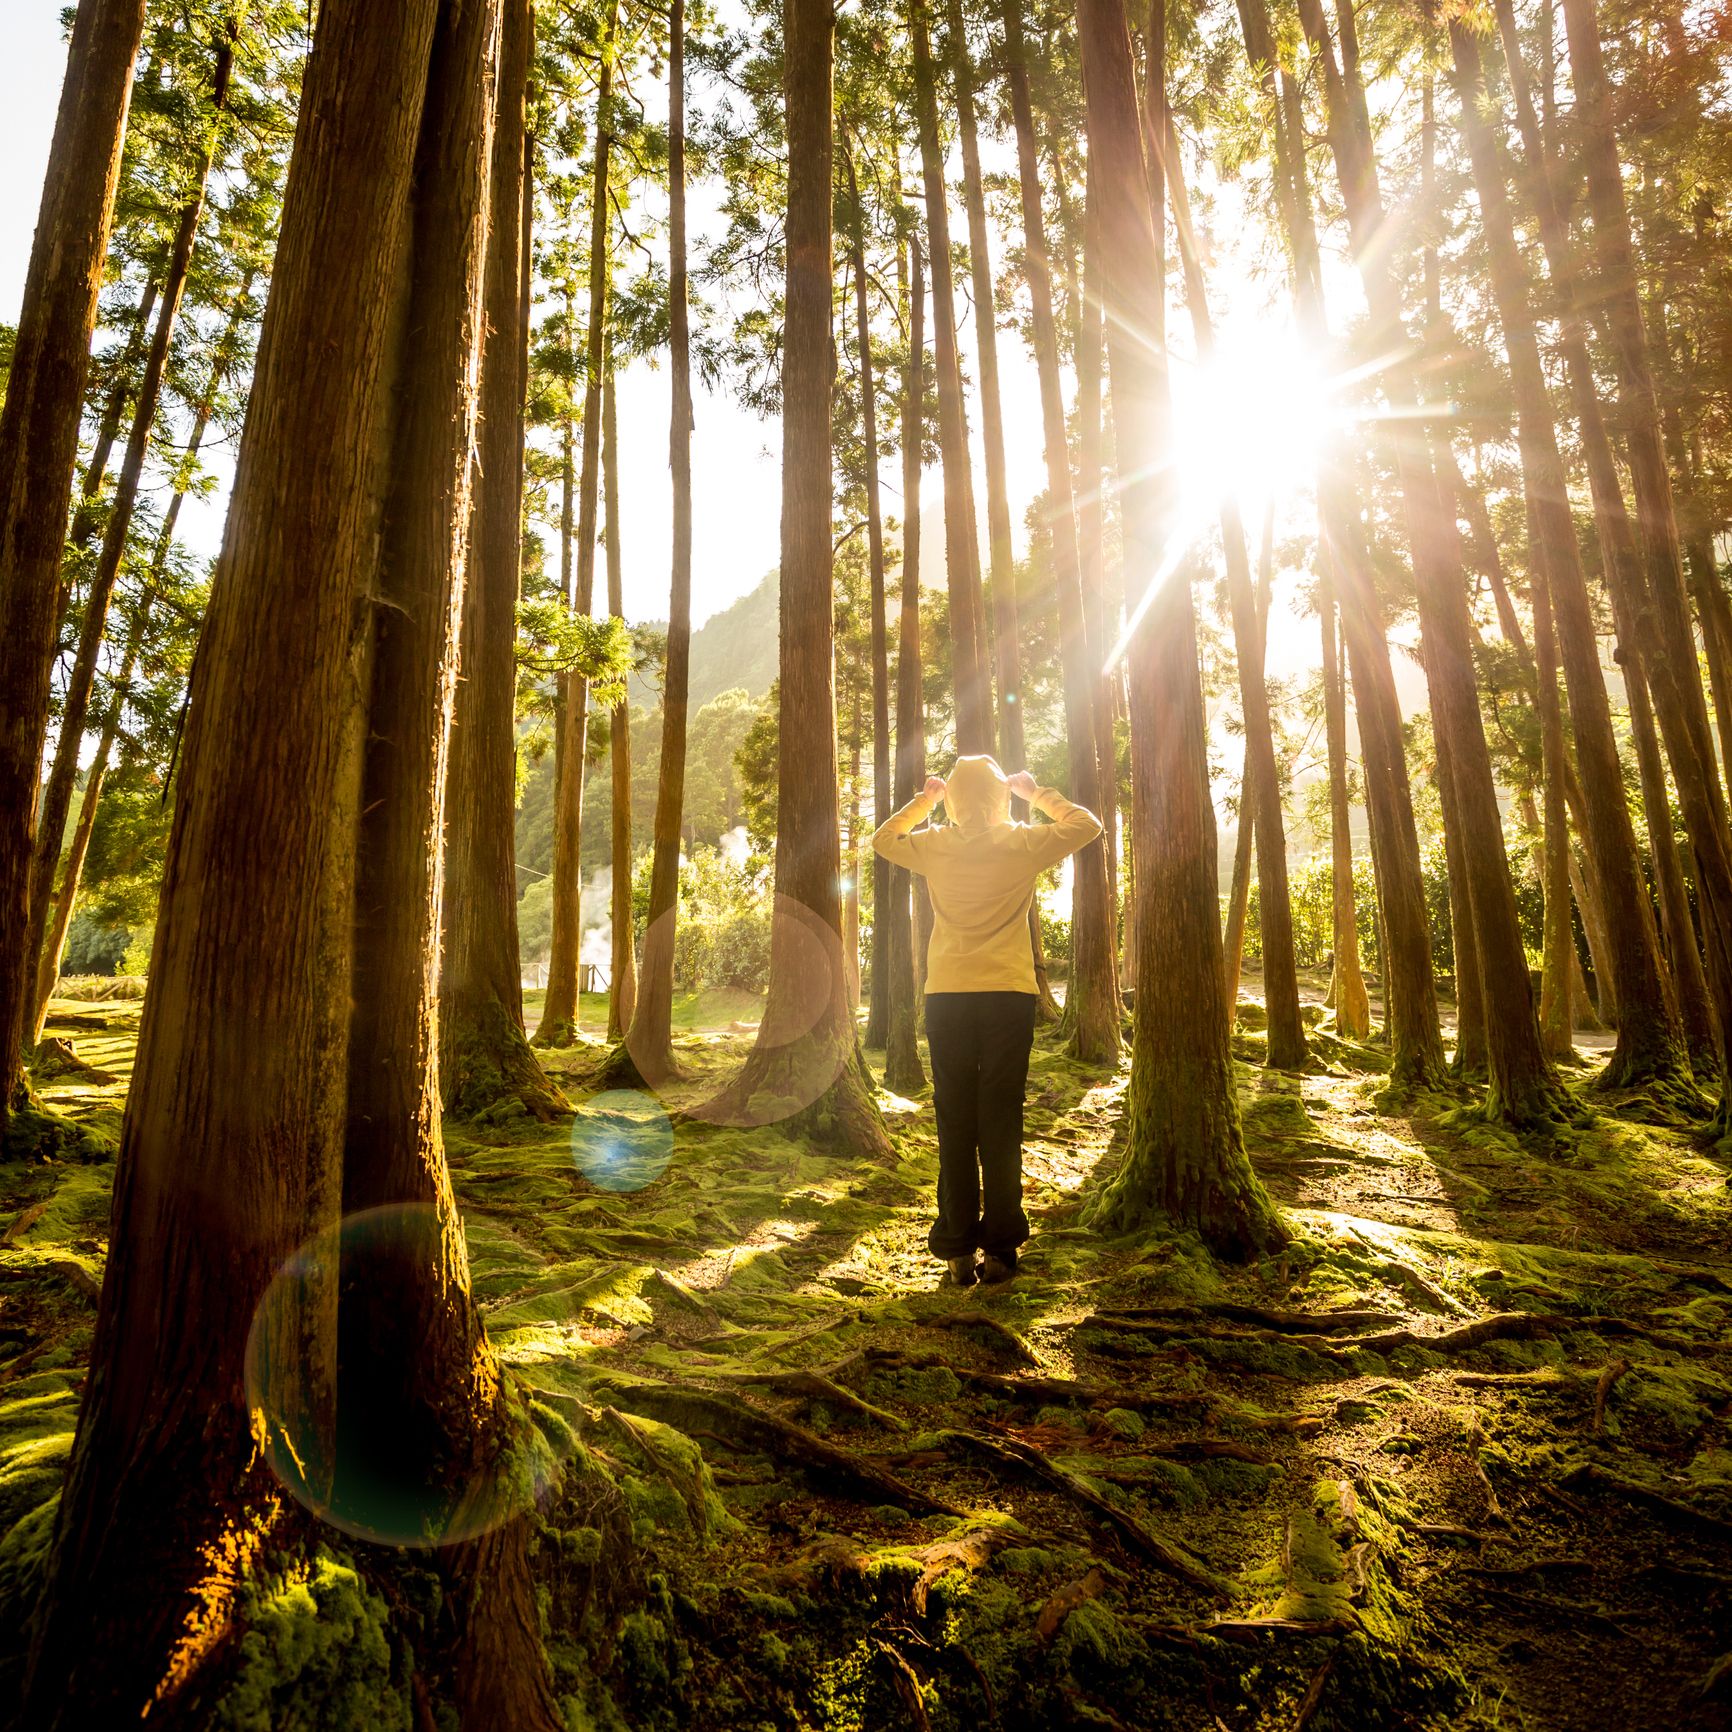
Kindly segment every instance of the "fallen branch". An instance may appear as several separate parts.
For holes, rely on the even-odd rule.
[[[1505,1312],[1482,1318],[1437,1335],[1426,1336],[1407,1328],[1339,1341],[1340,1348],[1386,1353],[1402,1347],[1416,1346],[1431,1352],[1446,1354],[1470,1350],[1499,1339],[1528,1339],[1581,1329],[1641,1338],[1663,1348],[1689,1354],[1701,1354],[1720,1350],[1720,1344],[1697,1342],[1652,1329],[1627,1319],[1600,1315],[1579,1317],[1553,1313]]]
[[[616,1407],[665,1422],[692,1435],[691,1423],[731,1445],[736,1443],[786,1460],[838,1489],[871,1504],[895,1504],[917,1514],[965,1515],[963,1510],[921,1491],[864,1460],[831,1445],[804,1428],[729,1394],[686,1386],[644,1381],[632,1382],[606,1380],[604,1388]]]
[[[1732,1523],[1690,1504],[1610,1473],[1594,1464],[1581,1464],[1562,1477],[1562,1484],[1573,1489],[1587,1488],[1613,1492],[1670,1517],[1704,1529],[1726,1540],[1732,1541]]]
[[[1076,1474],[1027,1445],[1012,1439],[997,1439],[966,1431],[946,1431],[940,1435],[947,1448],[970,1451],[1000,1466],[1018,1469],[1054,1488],[1101,1519],[1127,1543],[1162,1569],[1195,1587],[1222,1599],[1231,1597],[1231,1585],[1094,1491]]]

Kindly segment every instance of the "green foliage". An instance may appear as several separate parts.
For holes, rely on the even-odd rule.
[[[681,865],[680,908],[675,950],[675,984],[684,990],[729,989],[756,994],[767,988],[770,951],[771,918],[762,865],[755,860],[738,861],[717,848],[699,848]]]

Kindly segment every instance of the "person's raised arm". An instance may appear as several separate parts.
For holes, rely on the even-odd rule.
[[[941,778],[929,775],[921,792],[882,823],[872,835],[873,849],[892,864],[919,871],[918,844],[913,832],[930,817],[945,795],[945,783]]]
[[[1048,825],[1030,826],[1026,831],[1029,850],[1036,864],[1043,869],[1084,848],[1103,833],[1104,825],[1091,811],[1068,800],[1057,789],[1041,787],[1026,769],[1008,778],[1009,790],[1051,821]]]

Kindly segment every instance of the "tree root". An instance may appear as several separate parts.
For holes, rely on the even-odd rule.
[[[1356,1621],[1349,1619],[1304,1620],[1271,1617],[1265,1618],[1231,1619],[1216,1620],[1199,1627],[1198,1633],[1243,1643],[1253,1643],[1269,1635],[1307,1638],[1348,1635],[1358,1627]]]
[[[686,1506],[694,1532],[702,1537],[709,1531],[709,1513],[701,1483],[684,1473],[658,1448],[649,1432],[631,1416],[612,1406],[601,1408],[601,1417],[641,1453],[674,1490]]]
[[[1361,1350],[1384,1354],[1409,1345],[1435,1353],[1450,1354],[1471,1350],[1499,1339],[1530,1339],[1578,1329],[1636,1337],[1672,1351],[1695,1355],[1720,1351],[1720,1344],[1698,1342],[1652,1329],[1624,1318],[1596,1315],[1578,1317],[1552,1313],[1505,1312],[1485,1317],[1430,1337],[1404,1327],[1379,1334],[1342,1340],[1334,1344],[1344,1350]]]
[[[1599,1375],[1595,1386],[1591,1426],[1592,1434],[1597,1437],[1603,1435],[1606,1406],[1613,1386],[1630,1368],[1630,1361],[1620,1358],[1609,1362]]]
[[[1338,1653],[1331,1653],[1313,1675],[1296,1715],[1290,1732],[1302,1732],[1310,1724],[1320,1705],[1324,1691],[1338,1657]]]
[[[988,1335],[1019,1363],[1038,1368],[1043,1362],[1024,1338],[1002,1321],[984,1312],[966,1311],[962,1312],[929,1314],[919,1320],[923,1327],[942,1330],[978,1330]]]
[[[1395,1315],[1386,1311],[1365,1309],[1343,1311],[1331,1314],[1272,1310],[1229,1302],[1211,1302],[1160,1307],[1128,1306],[1115,1307],[1108,1315],[1114,1319],[1178,1319],[1201,1316],[1218,1316],[1285,1334],[1309,1334],[1328,1335],[1339,1329],[1365,1326],[1394,1321]]]
[[[616,1407],[670,1424],[692,1436],[694,1426],[709,1432],[719,1440],[787,1460],[830,1488],[872,1504],[894,1504],[916,1514],[965,1515],[963,1510],[921,1491],[852,1454],[836,1448],[805,1429],[729,1394],[682,1385],[607,1379],[603,1386]]]
[[[1200,1407],[1211,1409],[1216,1405],[1214,1397],[1191,1391],[1139,1392],[1120,1387],[1047,1376],[1019,1377],[970,1369],[936,1353],[911,1353],[869,1346],[830,1367],[827,1375],[836,1380],[857,1369],[916,1370],[941,1367],[952,1372],[961,1383],[997,1398],[1040,1405],[1071,1403],[1094,1409],[1124,1407],[1141,1411]]]
[[[891,1432],[906,1433],[908,1424],[898,1416],[872,1404],[820,1372],[809,1370],[738,1372],[717,1371],[709,1374],[719,1379],[769,1389],[777,1393],[798,1397],[808,1403],[822,1401]]]
[[[1012,1521],[969,1530],[959,1537],[942,1540],[904,1554],[921,1565],[921,1575],[909,1586],[909,1606],[917,1617],[925,1617],[931,1588],[954,1569],[961,1568],[973,1573],[983,1568],[998,1551],[1029,1541],[1028,1531]],[[809,1589],[822,1580],[832,1583],[865,1581],[872,1555],[858,1542],[843,1536],[827,1535],[803,1548],[791,1562],[775,1571],[773,1578],[778,1587]]]
[[[1592,1463],[1578,1465],[1563,1477],[1561,1484],[1572,1489],[1594,1489],[1612,1492],[1670,1518],[1693,1526],[1726,1541],[1732,1541],[1732,1523],[1690,1504],[1612,1474]]]
[[[909,1722],[916,1732],[932,1732],[932,1724],[924,1704],[919,1677],[905,1656],[891,1644],[877,1639],[873,1647],[885,1662],[894,1688],[909,1716]]]
[[[1170,1574],[1222,1601],[1231,1598],[1232,1585],[1096,1493],[1078,1476],[1031,1447],[1009,1438],[990,1438],[977,1433],[952,1430],[940,1434],[947,1448],[977,1454],[995,1465],[1018,1469],[1054,1488],[1098,1517],[1133,1549]]]

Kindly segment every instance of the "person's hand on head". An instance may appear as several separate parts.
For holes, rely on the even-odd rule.
[[[929,775],[926,779],[923,790],[925,797],[935,804],[943,800],[946,793],[946,784],[944,779],[935,775]]]
[[[1032,801],[1038,790],[1039,785],[1033,774],[1025,769],[1017,772],[1007,778],[1007,786],[1012,795],[1025,801]]]

